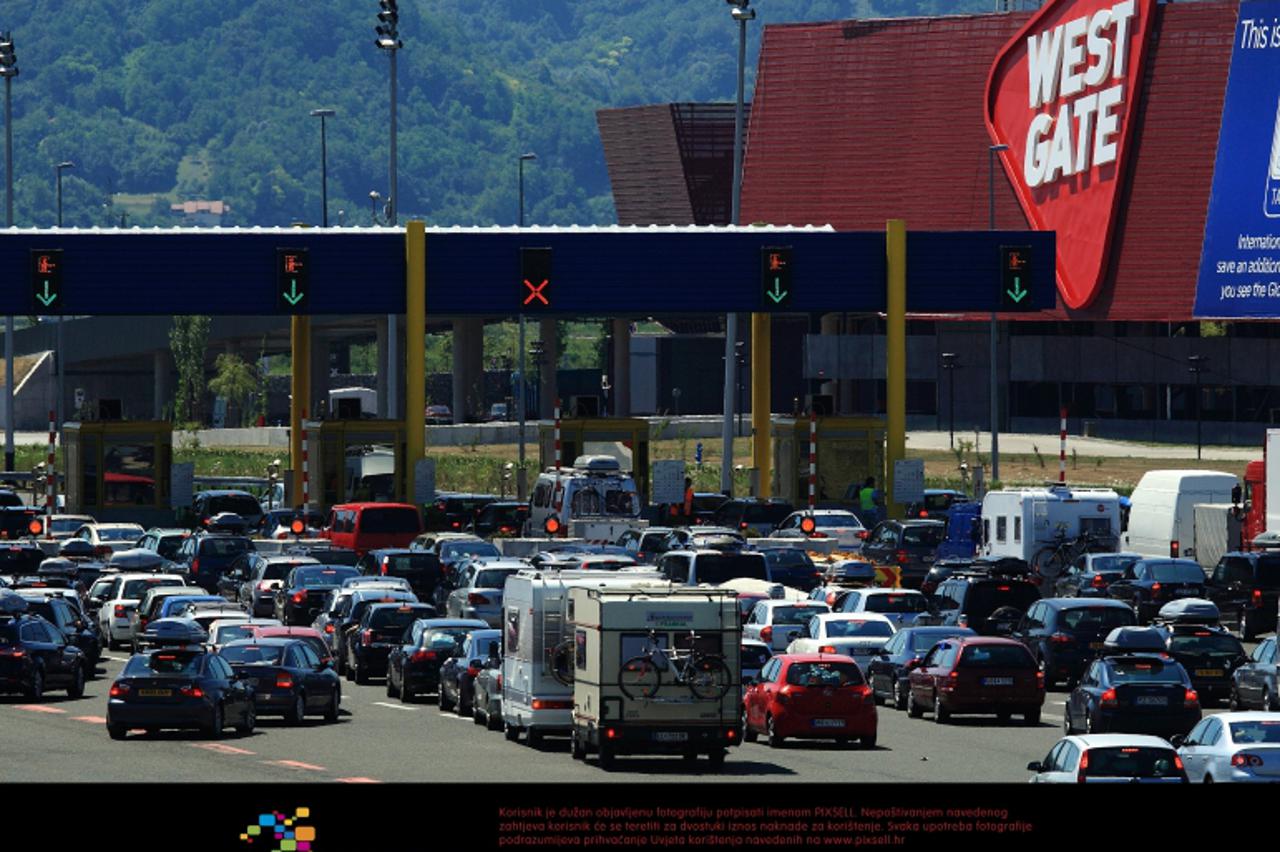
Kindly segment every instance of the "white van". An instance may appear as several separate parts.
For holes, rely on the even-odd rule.
[[[988,492],[984,497],[981,511],[984,555],[1019,558],[1034,564],[1041,552],[1087,533],[1100,540],[1118,540],[1120,525],[1120,506],[1118,494],[1112,490],[1061,487],[1006,489]]]
[[[638,520],[641,512],[641,502],[634,480],[630,474],[623,472],[617,458],[601,455],[584,455],[575,459],[573,466],[557,470],[552,468],[539,475],[530,498],[530,514],[526,526],[526,535],[540,535],[544,532],[563,535],[568,532],[571,520],[586,518],[625,521]],[[547,520],[554,517],[559,523],[554,531],[547,529]]]
[[[1128,528],[1124,538],[1123,549],[1155,557],[1194,557],[1195,509],[1196,504],[1230,504],[1233,490],[1240,482],[1236,475],[1222,472],[1199,470],[1156,470],[1145,473],[1131,496],[1131,505]]]

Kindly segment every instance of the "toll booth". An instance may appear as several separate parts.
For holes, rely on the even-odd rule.
[[[868,476],[875,476],[878,487],[883,488],[885,480],[885,453],[887,430],[885,418],[875,417],[818,416],[816,420],[816,465],[817,475],[816,500],[820,502],[855,505],[857,490]],[[771,494],[799,506],[806,505],[808,497],[810,424],[808,418],[774,418],[771,424],[774,464]]]
[[[100,521],[131,521],[147,526],[173,525],[175,514],[171,505],[172,425],[170,421],[97,421],[64,423],[63,453],[67,512],[91,514]]]
[[[570,467],[577,456],[588,454],[608,455],[618,459],[622,470],[631,474],[636,484],[637,491],[646,503],[649,498],[649,455],[650,429],[648,421],[638,418],[582,418],[560,420],[562,466]],[[541,422],[539,428],[539,472],[555,465],[555,432],[553,423]],[[531,484],[536,475],[530,478]]]
[[[403,475],[406,461],[406,430],[402,420],[330,420],[326,421],[305,421],[303,425],[307,444],[310,502],[323,511],[336,504],[356,501],[403,502],[405,498]],[[292,502],[302,503],[302,495],[291,495]]]

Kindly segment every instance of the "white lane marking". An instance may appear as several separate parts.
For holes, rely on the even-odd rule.
[[[281,766],[287,768],[315,771],[325,771],[325,767],[304,763],[299,761],[287,760],[263,760],[262,764]]]
[[[89,715],[91,716],[82,716],[70,717],[75,721],[97,724],[106,724],[107,720],[105,717],[95,716]]]
[[[372,702],[372,705],[386,707],[392,709],[411,711],[415,711],[420,708],[405,705],[389,703],[390,702]]]
[[[192,747],[199,748],[219,753],[233,755],[253,755],[255,752],[225,744],[219,743],[204,743],[200,744],[190,744]]]

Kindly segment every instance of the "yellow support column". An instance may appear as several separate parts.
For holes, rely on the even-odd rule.
[[[901,519],[905,510],[903,506],[892,502],[894,467],[896,461],[905,458],[906,379],[906,221],[894,219],[886,223],[887,277],[886,354],[887,422],[886,470],[884,493],[888,516]]]
[[[303,438],[303,423],[308,415],[306,409],[310,394],[311,349],[310,344],[310,318],[306,316],[292,316],[291,321],[291,389],[290,412],[290,459],[292,472],[292,505],[301,507],[303,500],[302,444]]]
[[[425,252],[425,227],[423,221],[413,220],[406,224],[406,331],[405,360],[406,401],[404,415],[406,435],[405,495],[407,502],[416,503],[414,492],[414,466],[425,454]]]
[[[751,366],[752,388],[751,392],[752,454],[752,466],[755,472],[756,497],[771,497],[771,446],[770,423],[771,393],[771,313],[753,313],[751,319]]]

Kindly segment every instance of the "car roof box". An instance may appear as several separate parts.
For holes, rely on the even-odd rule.
[[[208,641],[207,631],[196,622],[186,618],[165,618],[154,621],[146,627],[141,637],[144,643],[156,646],[191,645],[201,645]]]
[[[616,458],[606,455],[582,455],[575,458],[573,468],[580,470],[584,470],[591,473],[613,473],[620,472],[621,466]]]
[[[1186,598],[1169,602],[1161,607],[1156,617],[1160,621],[1169,623],[1217,625],[1221,615],[1219,609],[1211,600],[1195,598]]]
[[[1157,630],[1150,627],[1119,627],[1112,630],[1105,640],[1101,654],[1111,656],[1120,654],[1141,653],[1164,653],[1166,649],[1163,635]]]

